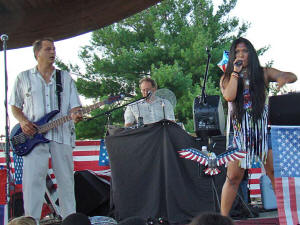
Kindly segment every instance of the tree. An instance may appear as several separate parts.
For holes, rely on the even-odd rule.
[[[217,66],[225,49],[229,49],[232,40],[244,34],[249,25],[245,23],[240,24],[237,18],[228,16],[229,12],[235,7],[237,0],[224,0],[214,13],[214,6],[211,0],[166,0],[142,12],[117,23],[93,32],[90,45],[83,47],[80,53],[80,57],[85,64],[86,73],[80,75],[77,80],[77,86],[80,94],[98,101],[100,96],[105,96],[123,93],[131,93],[137,98],[141,96],[138,87],[138,80],[145,76],[151,76],[157,81],[159,88],[167,88],[174,92],[177,98],[175,113],[177,120],[184,123],[188,132],[193,132],[192,107],[194,98],[199,95],[203,82],[207,59],[206,46],[212,47],[211,53],[212,57],[209,66],[209,73],[206,91],[208,95],[220,95],[219,86],[219,80],[222,73]],[[101,137],[105,131],[104,127],[105,119],[101,118],[89,123],[79,123],[76,128],[79,138],[88,138],[84,133],[89,131],[88,136],[92,138]],[[111,115],[114,123],[123,124],[123,111],[119,110]],[[79,72],[79,67],[72,66],[72,70]]]

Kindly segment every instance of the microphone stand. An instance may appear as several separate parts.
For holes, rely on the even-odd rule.
[[[206,89],[206,85],[208,74],[209,65],[211,57],[210,50],[208,47],[206,49],[207,55],[206,72],[205,70],[204,80],[202,88],[202,92],[200,100],[200,105],[202,105],[202,106],[207,104],[207,98],[205,90]],[[208,145],[210,141],[210,137],[201,137],[203,141],[204,140],[206,144],[207,145]]]
[[[149,96],[152,94],[149,94],[145,97],[143,97],[133,101],[120,106],[114,108],[105,112],[99,114],[90,118],[89,118],[84,121],[89,121],[99,117],[105,115],[109,116],[113,111],[120,109],[130,104],[132,104],[141,100],[149,98]]]
[[[200,103],[204,103],[204,104],[208,103],[206,101],[206,94],[205,92],[207,79],[209,66],[210,61],[211,57],[210,51],[209,48],[206,48],[206,51],[208,56],[206,65],[206,69],[205,73],[204,80],[202,88],[202,91]]]
[[[6,55],[7,49],[7,45],[8,35],[4,34],[2,35],[1,36],[1,40],[3,43],[4,63],[5,86],[5,98],[4,102],[5,108],[5,122],[6,120],[5,127],[5,147],[6,163],[7,177],[6,192],[7,196],[6,197],[7,201],[8,213],[8,218],[9,216],[10,208],[9,204],[10,198],[10,182],[11,178],[10,173],[10,164],[11,166],[10,151],[9,132],[9,123],[8,106],[7,101],[8,97],[7,96],[8,84],[7,65]]]

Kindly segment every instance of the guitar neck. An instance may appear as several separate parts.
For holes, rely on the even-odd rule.
[[[69,115],[64,116],[55,120],[38,127],[39,133],[45,133],[50,130],[63,124],[68,121],[72,120],[70,113]],[[88,113],[89,112],[107,103],[107,99],[106,101],[100,102],[97,103],[87,107],[81,109],[82,114]]]

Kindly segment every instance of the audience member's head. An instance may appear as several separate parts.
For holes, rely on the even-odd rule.
[[[234,225],[234,224],[231,218],[224,216],[220,215],[222,214],[208,212],[207,213],[203,213],[193,219],[191,223],[188,225]]]
[[[35,225],[37,224],[34,218],[33,218],[29,216],[23,216],[15,218],[8,223],[8,225]]]
[[[81,213],[73,213],[68,216],[62,221],[61,225],[91,225],[91,223],[88,217],[88,216],[85,215]]]
[[[126,219],[125,219],[118,223],[118,225],[144,225],[148,224],[145,222],[147,221],[142,218],[138,217],[130,217]]]

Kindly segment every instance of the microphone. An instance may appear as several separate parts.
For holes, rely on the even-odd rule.
[[[239,60],[233,64],[236,66],[241,66],[243,63],[243,61],[241,60]]]
[[[163,111],[164,119],[163,117],[164,121],[166,119],[165,112],[165,104],[163,100],[161,103],[161,104]]]
[[[0,41],[4,41],[3,42],[8,40],[8,35],[6,34],[2,34],[0,38],[2,40]]]

